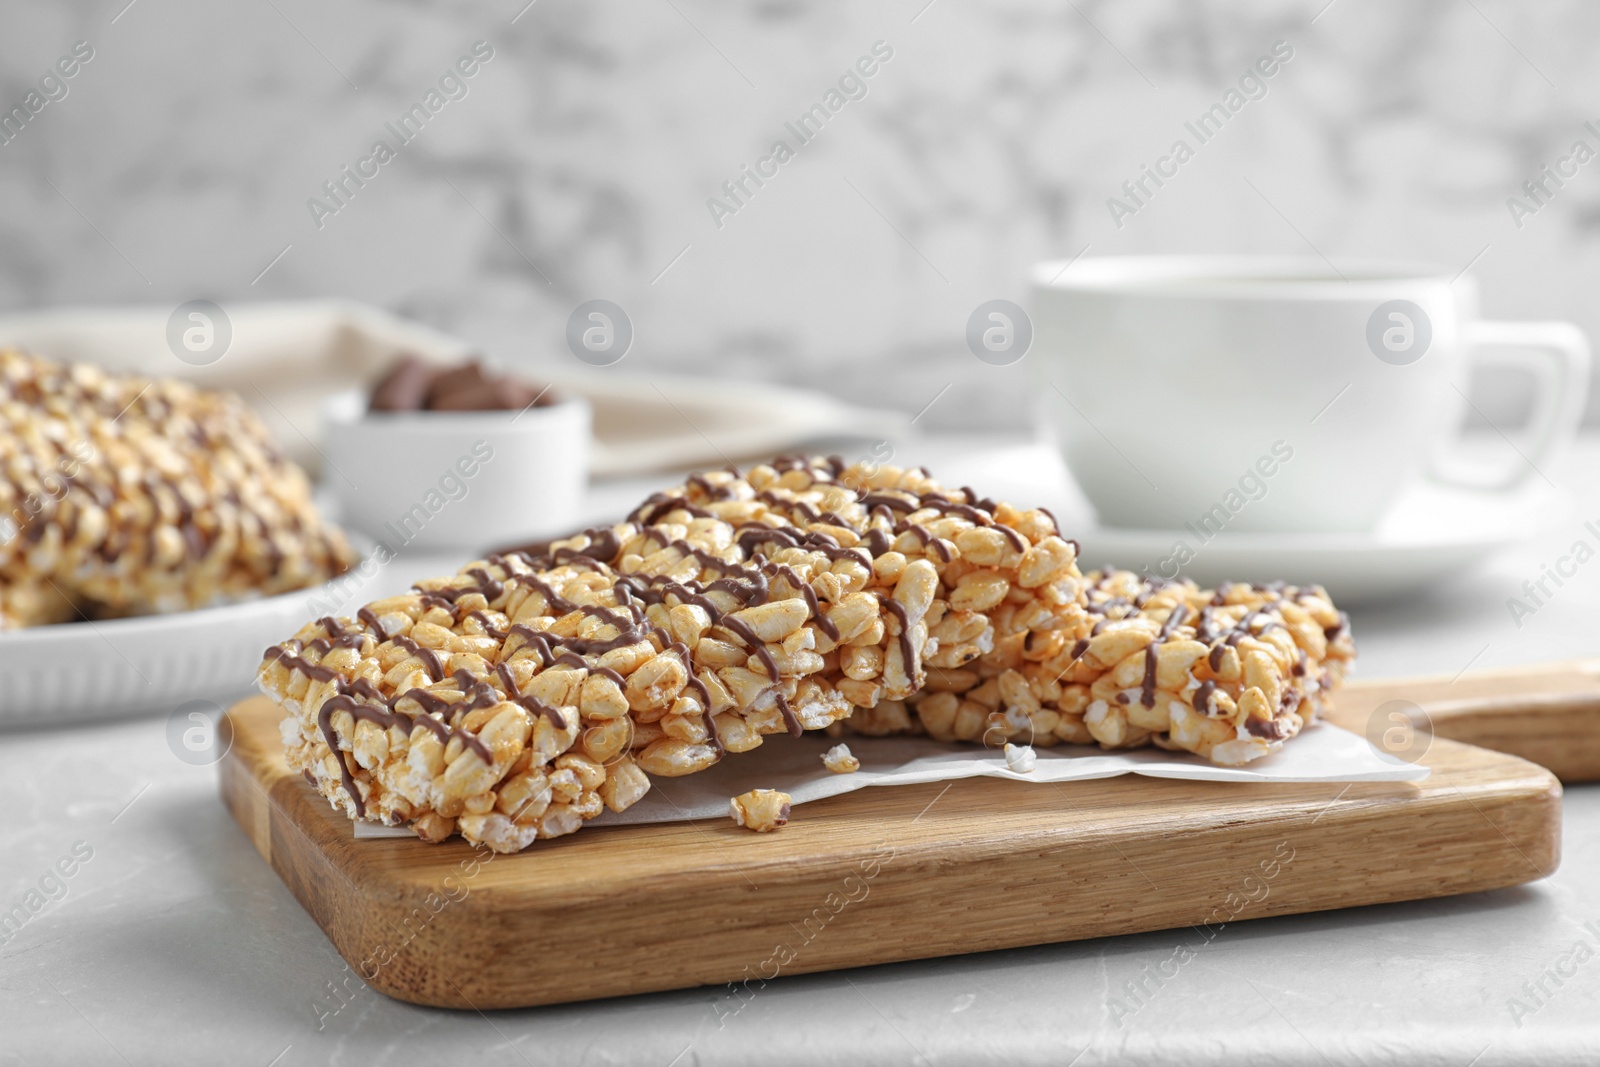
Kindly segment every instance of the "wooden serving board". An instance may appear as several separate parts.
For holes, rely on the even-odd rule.
[[[1342,720],[1358,729],[1386,701],[1407,700],[1421,710],[1410,714],[1417,726],[1433,734],[1525,758],[1550,769],[1565,783],[1600,781],[1600,658],[1500,669],[1448,677],[1351,682],[1337,696]]]
[[[807,804],[777,833],[754,835],[725,819],[663,825],[594,827],[508,857],[477,851],[458,840],[434,847],[412,839],[354,840],[351,825],[283,762],[276,707],[258,696],[230,710],[235,740],[220,769],[222,798],[260,852],[368,985],[407,1002],[459,1008],[507,1008],[721,983],[758,982],[775,976],[1169,928],[1210,928],[1245,919],[1480,891],[1528,882],[1553,872],[1559,860],[1561,786],[1549,771],[1524,760],[1435,736],[1426,755],[1432,776],[1419,783],[1275,784],[1204,783],[1129,776],[1045,787],[978,778],[933,785],[866,789]],[[1369,706],[1422,689],[1368,684],[1337,720],[1362,733]],[[726,1011],[743,1002],[729,989]]]

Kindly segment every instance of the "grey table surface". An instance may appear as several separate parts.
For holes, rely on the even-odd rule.
[[[1178,930],[777,979],[745,1003],[717,987],[488,1015],[402,1005],[362,986],[218,802],[214,768],[186,766],[169,751],[163,719],[0,733],[0,912],[41,895],[45,904],[0,944],[0,1063],[343,1063],[668,1064],[829,1063],[1437,1064],[1443,1067],[1600,1062],[1600,786],[1569,787],[1564,798],[1563,860],[1558,872],[1517,888],[1462,897],[1233,923],[1160,987],[1136,999],[1128,988],[1199,935]],[[1579,537],[1583,518],[1600,518],[1600,442],[1587,442],[1549,475],[1575,496],[1574,518],[1419,599],[1354,612],[1364,675],[1381,677],[1592,655],[1600,638],[1600,568],[1578,574],[1534,617],[1515,627],[1504,600]],[[636,483],[596,492],[589,508],[598,517],[638,494]],[[944,442],[925,451],[983,465],[982,443]],[[583,945],[572,945],[572,967],[584,967]]]

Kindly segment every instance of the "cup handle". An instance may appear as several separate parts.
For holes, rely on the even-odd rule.
[[[1577,326],[1562,322],[1502,322],[1480,321],[1463,324],[1463,344],[1473,367],[1492,363],[1524,371],[1534,379],[1537,393],[1527,444],[1519,449],[1520,456],[1501,466],[1454,458],[1434,464],[1433,478],[1444,483],[1482,490],[1513,490],[1538,473],[1547,460],[1576,435],[1587,401],[1591,358],[1587,338]]]

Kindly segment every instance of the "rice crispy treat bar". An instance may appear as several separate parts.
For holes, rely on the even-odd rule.
[[[858,707],[870,709],[935,684],[947,689],[979,682],[958,670],[979,657],[1020,648],[1030,633],[1052,632],[1071,637],[1087,631],[1092,622],[1083,609],[1076,542],[1061,538],[1054,518],[1045,510],[1026,511],[980,497],[970,489],[949,490],[930,478],[925,470],[861,464],[847,466],[837,459],[782,457],[742,475],[731,470],[696,473],[682,486],[652,496],[630,518],[637,523],[705,516],[733,524],[743,537],[761,537],[750,528],[792,529],[801,539],[826,539],[871,556],[874,584],[894,583],[910,568],[932,567],[938,582],[923,632],[916,630],[903,658],[913,664],[904,684],[877,685],[871,674],[871,652],[861,651],[841,657],[842,685]]]
[[[58,623],[70,621],[76,617],[76,611],[72,601],[48,580],[25,573],[9,575],[0,570],[0,630]]]
[[[521,666],[498,663],[505,635],[494,637],[486,630],[512,624],[500,609],[526,597],[527,587],[507,585],[490,576],[488,581],[428,582],[429,590],[375,602],[360,609],[356,620],[324,617],[265,653],[257,681],[291,716],[279,724],[289,762],[350,818],[411,827],[423,840],[442,841],[454,832],[510,853],[535,839],[571,833],[609,802],[620,811],[649,787],[627,754],[632,731],[625,698],[608,670],[589,693],[590,729],[585,729],[581,709],[588,672],[562,665],[538,688],[555,702],[520,687]],[[589,572],[572,567],[540,578],[554,592],[598,609]],[[603,719],[596,712],[612,712],[620,702],[623,715]],[[532,608],[522,616],[531,622],[541,617]],[[476,627],[458,621],[464,615],[473,617]]]
[[[1316,718],[1351,667],[1355,652],[1346,621],[1321,588],[1227,583],[1214,592],[1185,581],[1149,580],[1122,570],[1087,575],[1088,612],[1096,620],[1089,634],[1064,643],[1050,638],[1023,648],[1017,659],[984,658],[981,684],[962,693],[930,692],[910,702],[917,730],[941,740],[980,742],[986,745],[1080,743],[1115,749],[1147,745],[1192,752],[1221,765],[1240,765],[1270,754]],[[847,725],[862,732],[890,732],[858,712]]]
[[[471,564],[455,577],[421,582],[413,593],[368,605],[353,620],[324,618],[265,654],[258,681],[291,715],[282,728],[290,762],[350,817],[412,826],[426,840],[441,840],[453,832],[501,851],[517,851],[536,839],[571,833],[606,807],[623,811],[648,791],[646,772],[666,776],[689,774],[760,744],[763,734],[823,728],[851,712],[849,700],[819,674],[824,662],[817,644],[883,638],[878,601],[844,592],[865,578],[866,566],[820,571],[815,581],[840,596],[823,602],[795,569],[837,564],[824,552],[780,562],[745,562],[732,542],[715,551],[654,528],[638,536],[652,556],[624,555],[631,570],[624,574],[589,556],[568,554],[562,563],[515,553]],[[899,604],[919,618],[930,583],[909,583]],[[691,533],[707,546],[731,532],[715,524]]]
[[[88,365],[60,364],[8,350],[0,351],[0,626],[28,626],[64,621],[83,613],[100,617],[182,610],[306,587],[343,572],[354,558],[341,532],[319,519],[305,474],[277,450],[262,424],[237,397],[175,381],[111,375]]]

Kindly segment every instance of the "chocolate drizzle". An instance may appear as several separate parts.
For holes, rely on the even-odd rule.
[[[334,618],[326,616],[317,621],[328,635],[333,647],[339,647],[360,649],[365,647],[366,635],[360,631],[348,631]]]
[[[452,704],[425,690],[412,689],[385,702],[373,684],[365,679],[349,682],[338,676],[323,681],[335,681],[336,693],[324,701],[317,714],[318,728],[339,766],[342,786],[351,799],[359,817],[365,817],[365,804],[348,764],[352,757],[342,751],[331,717],[341,711],[349,712],[354,722],[369,721],[384,729],[399,727],[410,736],[419,727],[429,730],[445,747],[455,738],[489,765],[494,763],[493,752],[476,734],[434,715],[448,714],[451,719],[499,703],[499,697],[487,683],[472,681],[470,674],[462,670],[456,679],[464,691],[465,700]],[[398,709],[397,705],[407,699],[423,710],[414,716]],[[291,664],[297,669],[304,670],[306,665],[302,661]]]
[[[930,531],[920,524],[903,522],[896,527],[896,532],[909,532],[918,540],[925,549],[931,548],[935,554],[939,556],[942,562],[949,562],[952,557],[950,546],[947,542],[940,538],[935,537]]]
[[[1269,720],[1258,719],[1252,716],[1246,719],[1245,724],[1247,732],[1256,737],[1271,741],[1280,741],[1288,736],[1288,724],[1284,719],[1276,718]]]
[[[387,637],[379,618],[369,606],[364,606],[357,610],[357,619],[370,630],[378,641],[385,641]]]
[[[883,607],[895,616],[899,624],[898,642],[902,655],[904,671],[914,684],[916,680],[913,676],[915,661],[915,650],[910,634],[911,624],[907,607],[886,593],[879,592],[877,595]]]
[[[803,500],[785,498],[780,496],[772,490],[764,490],[756,494],[756,499],[780,511],[798,513],[808,522],[815,522],[819,520],[820,514],[816,508],[808,502]],[[842,522],[836,525],[847,525]]]
[[[324,683],[332,681],[339,676],[332,669],[313,664],[300,657],[296,651],[291,651],[280,645],[274,645],[264,651],[263,659],[279,662],[287,668],[299,671],[315,681]]]
[[[755,556],[753,545],[764,542],[777,542],[788,547],[797,547],[822,554],[833,560],[852,559],[871,569],[873,559],[865,550],[858,547],[844,548],[831,536],[815,531],[797,533],[791,530],[757,524],[747,524],[738,528],[736,539],[739,546],[748,556]]]
[[[632,646],[646,639],[646,633],[631,628],[623,629],[613,638],[587,638],[555,636],[546,631],[536,630],[524,624],[519,623],[513,625],[506,635],[507,639],[513,635],[522,638],[522,644],[515,649],[507,648],[505,652],[507,656],[523,648],[532,648],[539,657],[542,667],[548,667],[557,661],[556,649],[581,656],[590,655],[600,655],[621,648]]]
[[[473,568],[467,573],[479,582],[479,587],[468,592],[477,592],[484,596],[486,600],[492,603],[504,593],[504,585],[498,580],[494,578],[483,568]]]
[[[776,699],[777,707],[783,718],[790,736],[796,738],[803,735],[803,726],[783,694],[779,692]]]
[[[1236,647],[1246,637],[1258,637],[1269,632],[1274,628],[1281,628],[1284,624],[1266,617],[1262,612],[1253,610],[1247,612],[1210,650],[1207,659],[1208,664],[1213,672],[1220,671],[1227,647]],[[1212,630],[1201,636],[1201,640],[1215,640],[1218,635]],[[1263,620],[1259,627],[1255,626],[1257,618]]]
[[[509,631],[502,630],[495,626],[493,621],[483,610],[474,610],[469,612],[467,617],[478,622],[486,635],[498,641],[504,641]]]
[[[510,698],[515,699],[521,696],[520,690],[513,676],[507,663],[503,662],[496,666],[493,672],[494,676],[500,679],[503,689]]]
[[[751,526],[741,528],[740,545],[753,560],[749,565],[733,564],[685,541],[668,539],[653,529],[644,535],[695,559],[704,569],[726,576],[702,587],[696,580],[682,583],[660,577],[618,576],[618,585],[647,603],[660,603],[668,594],[706,611],[713,625],[722,627],[748,646],[774,684],[780,681],[780,673],[770,649],[743,620],[721,610],[704,593],[710,591],[726,592],[747,607],[767,603],[771,594],[768,573],[775,575],[801,594],[807,604],[809,615],[823,633],[836,642],[840,634],[835,623],[823,613],[814,591],[791,567],[756,556],[744,540],[759,543],[764,540],[795,542],[789,532],[767,527]],[[837,542],[821,534],[808,534],[805,548],[835,557],[833,553],[858,557],[858,550],[837,548]],[[824,540],[830,544],[812,543],[815,538]]]
[[[1349,623],[1348,615],[1340,611],[1338,619],[1334,626],[1325,628],[1324,633],[1325,639],[1330,642],[1335,640],[1339,637],[1348,629]]]
[[[1159,642],[1152,642],[1145,650],[1144,676],[1142,680],[1140,701],[1141,705],[1147,708],[1153,708],[1155,703],[1155,695],[1157,683],[1158,659],[1157,649]]]
[[[1172,608],[1167,618],[1160,629],[1158,640],[1163,641],[1170,640],[1174,630],[1187,618],[1189,611],[1187,605],[1180,603]]]
[[[913,501],[893,493],[912,495],[903,490],[872,492],[861,495],[858,502],[870,512],[882,507],[892,513],[899,512],[908,515],[919,511],[930,510],[942,515],[955,515],[981,526],[996,525],[992,516],[993,506],[985,507],[970,489],[961,489],[961,493],[972,503],[957,502],[942,494],[928,493],[917,495]],[[1000,527],[1004,532],[1009,527]]]
[[[505,551],[504,556],[516,559],[533,569],[569,564],[582,566],[597,563],[610,564],[620,552],[620,543],[613,529],[606,527],[592,527],[574,535],[585,539],[586,543],[583,547],[566,546],[553,549],[548,541]],[[489,556],[488,563],[502,565],[505,557]],[[641,509],[658,502],[663,494],[655,494]]]
[[[1155,639],[1145,650],[1145,667],[1141,687],[1140,704],[1147,708],[1154,708],[1159,663],[1158,650],[1160,645],[1171,638],[1174,631],[1188,615],[1188,607],[1180,603],[1173,607]]]
[[[412,639],[404,635],[396,635],[389,640],[421,661],[425,670],[433,681],[441,681],[444,677],[444,667],[438,655],[433,650],[419,645]]]
[[[702,722],[708,736],[708,740],[720,756],[726,751],[716,726],[709,689],[697,675],[690,651],[686,645],[680,642],[673,642],[667,647],[676,654],[684,666],[687,677],[685,687],[694,689],[700,701]],[[658,629],[659,640],[667,641],[667,635]]]
[[[692,516],[701,518],[712,517],[711,513],[680,497],[672,497],[665,494],[653,494],[652,498],[646,501],[646,505],[634,511],[629,519],[647,525],[653,524],[675,511],[684,511]]]
[[[626,680],[616,669],[588,663],[580,654],[573,652],[565,652],[554,658],[548,666],[552,668],[561,667],[584,671],[612,680],[621,690],[626,688]]]

